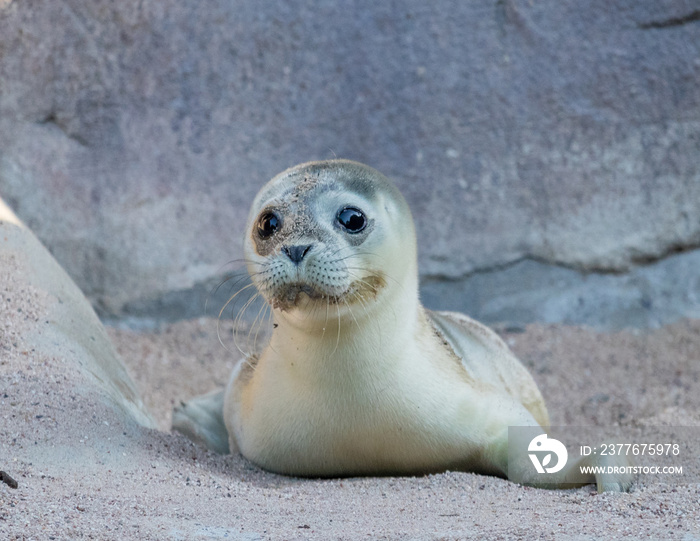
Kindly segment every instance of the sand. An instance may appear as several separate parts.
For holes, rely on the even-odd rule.
[[[554,425],[618,426],[633,428],[659,424],[687,426],[682,458],[685,476],[641,479],[629,493],[597,493],[593,487],[551,491],[520,486],[498,478],[457,471],[418,477],[330,479],[298,479],[265,472],[238,455],[218,456],[169,431],[171,409],[178,401],[223,385],[237,357],[230,338],[231,324],[223,321],[220,345],[216,319],[184,321],[147,332],[113,328],[106,333],[66,274],[47,270],[56,264],[28,231],[11,221],[0,224],[0,472],[0,539],[493,539],[700,539],[700,409],[700,321],[681,321],[660,330],[605,333],[577,327],[535,325],[501,334],[533,374],[547,402]],[[115,345],[136,384],[132,388],[118,363]],[[142,408],[139,392],[153,419]],[[130,398],[120,401],[119,388]]]
[[[30,345],[22,343],[21,333],[28,320],[41,320],[41,299],[5,291],[3,308],[4,330],[0,368],[2,419],[0,467],[18,481],[18,489],[0,485],[0,534],[9,539],[431,539],[700,539],[700,484],[678,480],[637,485],[630,494],[597,494],[592,486],[572,490],[550,491],[519,486],[499,478],[456,472],[412,478],[362,478],[327,480],[296,479],[264,472],[241,457],[214,455],[168,431],[171,407],[179,400],[224,384],[235,357],[218,342],[216,320],[204,319],[177,323],[149,333],[113,328],[108,330],[161,430],[151,430],[116,420],[114,411],[98,405],[89,395],[71,395],[62,385],[62,359],[33,357]],[[614,421],[625,423],[656,417],[680,424],[699,424],[700,321],[684,321],[657,331],[608,334],[566,326],[530,326],[522,332],[502,334],[533,374],[546,397],[554,424],[604,424]],[[68,448],[71,442],[77,448],[60,460],[41,461],[42,453],[28,453],[32,447]],[[88,427],[70,421],[77,417],[89,419]],[[110,439],[109,453],[100,452],[106,439]],[[124,450],[120,456],[109,456],[115,447]]]

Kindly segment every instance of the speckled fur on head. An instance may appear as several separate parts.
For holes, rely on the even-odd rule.
[[[260,190],[251,208],[246,245],[250,273],[257,288],[274,308],[286,310],[299,306],[304,297],[330,304],[345,304],[360,302],[376,294],[387,283],[383,273],[384,261],[374,253],[401,220],[407,244],[414,243],[412,218],[408,206],[396,187],[379,172],[365,165],[347,160],[333,160],[321,162],[311,162],[294,167],[276,176]],[[345,208],[359,209],[365,217],[365,226],[361,231],[350,233],[339,225],[337,216]],[[261,236],[258,229],[261,219],[273,213],[279,223],[273,235]],[[296,246],[309,246],[308,255],[302,262],[293,263],[284,251]]]
[[[265,201],[274,200],[296,202],[302,196],[308,195],[312,190],[320,193],[334,189],[340,189],[357,194],[369,200],[375,200],[379,194],[384,194],[388,197],[393,198],[410,217],[410,210],[405,200],[400,192],[392,182],[380,172],[366,165],[349,160],[337,159],[335,160],[309,162],[290,168],[277,175],[266,184],[257,195],[252,205],[249,220],[260,211]]]

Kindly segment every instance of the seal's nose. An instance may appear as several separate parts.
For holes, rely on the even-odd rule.
[[[298,245],[296,246],[283,246],[282,250],[289,258],[295,265],[300,265],[299,264],[312,247],[312,245]]]

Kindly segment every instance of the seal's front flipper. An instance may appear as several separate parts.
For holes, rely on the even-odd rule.
[[[175,407],[173,411],[172,428],[186,436],[193,441],[204,445],[209,449],[221,454],[226,454],[230,453],[229,442],[229,437],[223,417],[224,390],[217,390],[201,396],[193,398]]]

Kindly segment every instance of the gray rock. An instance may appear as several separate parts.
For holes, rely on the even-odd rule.
[[[683,317],[700,318],[700,249],[691,252],[674,255],[654,264],[636,268],[625,274],[603,273],[583,273],[579,271],[532,260],[524,260],[501,269],[475,274],[462,279],[447,280],[427,277],[423,282],[421,290],[423,302],[429,307],[464,312],[477,319],[488,323],[516,327],[532,322],[563,323],[613,330],[633,327],[654,329]]]
[[[145,310],[197,311],[204,300],[193,293],[218,282],[241,256],[241,239],[248,206],[261,183],[283,169],[301,161],[338,156],[364,161],[395,179],[414,209],[420,242],[421,269],[427,278],[460,279],[531,259],[580,271],[626,272],[676,251],[700,246],[700,22],[695,2],[519,2],[500,0],[382,3],[299,2],[294,4],[188,0],[21,2],[3,0],[0,11],[0,194],[39,236],[103,314],[120,317]]]

